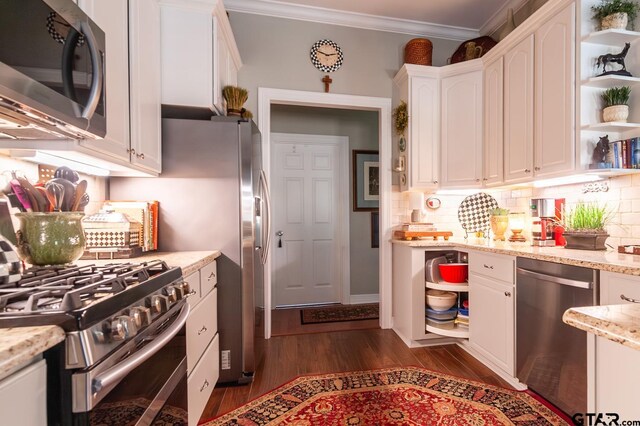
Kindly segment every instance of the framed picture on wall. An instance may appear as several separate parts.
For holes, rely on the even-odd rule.
[[[371,214],[371,248],[379,248],[379,212],[374,210]]]
[[[352,150],[353,164],[352,172],[353,188],[353,211],[373,211],[378,210],[379,206],[380,184],[379,157],[378,151],[368,150]]]

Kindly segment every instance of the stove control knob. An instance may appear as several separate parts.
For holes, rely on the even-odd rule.
[[[169,307],[169,300],[167,296],[161,295],[154,295],[151,299],[151,308],[152,312],[157,314],[161,314],[167,311]]]
[[[121,340],[125,340],[136,335],[137,333],[137,328],[133,318],[126,315],[122,315],[117,317],[112,321],[111,328],[111,335],[112,339],[117,341]]]
[[[196,294],[197,292],[194,290],[192,290],[188,282],[184,281],[178,285],[181,289],[184,295],[184,297],[189,297]]]
[[[151,310],[148,308],[142,306],[139,306],[131,308],[130,313],[134,320],[135,325],[139,329],[143,327],[148,326],[151,322]]]
[[[181,290],[175,286],[171,286],[166,288],[167,297],[169,301],[170,305],[176,302],[182,298]]]

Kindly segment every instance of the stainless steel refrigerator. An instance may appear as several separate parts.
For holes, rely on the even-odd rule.
[[[254,123],[227,117],[214,117],[208,120],[162,119],[163,147],[163,172],[159,178],[110,178],[110,198],[116,200],[158,200],[160,204],[159,227],[159,250],[164,251],[180,251],[221,249],[222,255],[218,260],[218,320],[220,337],[221,365],[219,382],[224,383],[251,381],[264,339],[264,286],[263,271],[269,244],[268,190],[261,165],[261,136]]]

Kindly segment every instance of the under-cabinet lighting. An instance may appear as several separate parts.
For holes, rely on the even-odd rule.
[[[600,175],[586,174],[577,174],[579,175],[574,175],[563,177],[547,179],[534,181],[533,184],[534,187],[539,188],[564,185],[575,184],[597,181],[604,179]]]
[[[436,191],[437,196],[438,195],[471,195],[480,192],[480,190],[478,189],[440,189]]]
[[[41,164],[46,164],[59,167],[62,166],[66,166],[78,172],[98,176],[109,176],[110,172],[105,169],[84,163],[64,158],[45,152],[30,150],[10,150],[10,157]]]

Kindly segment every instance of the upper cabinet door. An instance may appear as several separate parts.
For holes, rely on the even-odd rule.
[[[503,107],[504,103],[503,92],[503,76],[504,58],[500,57],[485,68],[484,83],[484,111],[483,170],[483,182],[485,186],[500,185],[503,181]]]
[[[421,77],[410,77],[408,98],[409,122],[409,148],[408,152],[409,158],[409,188],[432,188],[438,185],[439,161],[439,155],[438,151],[439,141],[440,97],[439,80],[435,78]]]
[[[80,0],[79,5],[96,24],[105,32],[107,45],[105,79],[106,94],[107,134],[103,140],[97,140],[87,139],[80,142],[84,146],[129,162],[130,133],[129,104],[129,59],[128,0]]]
[[[534,170],[537,178],[575,170],[575,4],[572,3],[538,29],[535,34],[536,73],[535,110],[536,116]]]
[[[533,175],[534,108],[534,36],[533,34],[523,40],[516,46],[505,54],[504,63],[504,183],[512,183],[530,180]]]
[[[441,130],[442,134],[441,143],[442,160],[441,173],[441,186],[451,188],[465,188],[482,187],[482,123],[483,119],[482,106],[483,79],[482,71],[478,70],[442,79],[442,109]]]
[[[131,160],[132,164],[157,172],[161,172],[161,77],[160,44],[160,11],[157,0],[138,0],[129,2],[130,6],[130,80],[131,94],[130,98],[131,118]]]

